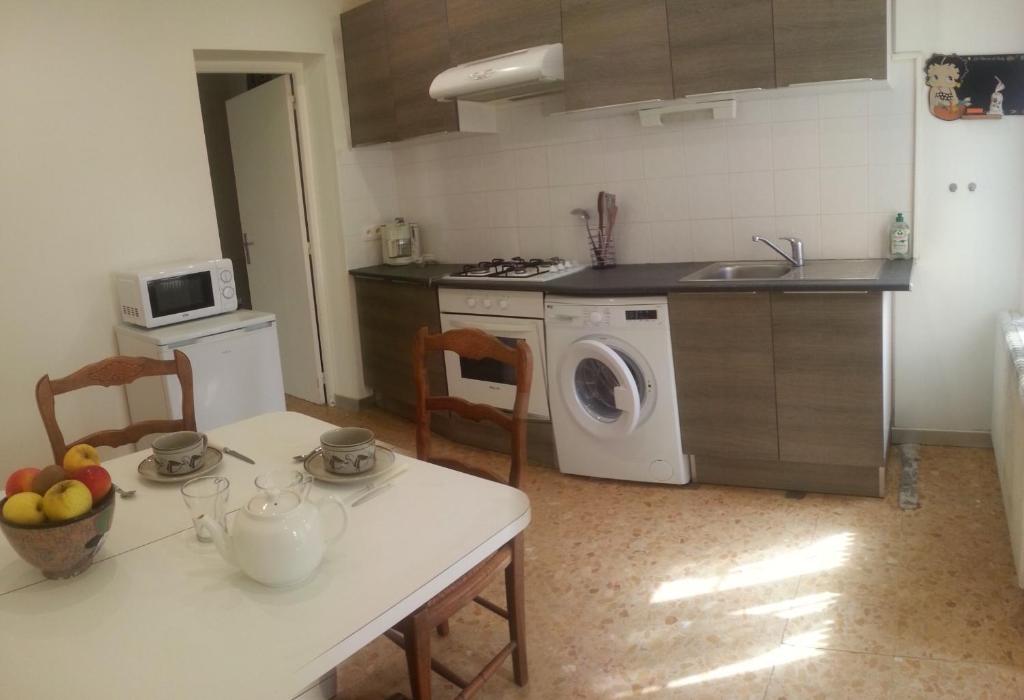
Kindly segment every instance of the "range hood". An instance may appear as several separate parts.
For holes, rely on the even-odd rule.
[[[562,44],[556,43],[529,48],[467,63],[445,70],[434,79],[428,92],[432,98],[439,101],[461,100],[481,102],[530,97],[560,90],[564,75]]]

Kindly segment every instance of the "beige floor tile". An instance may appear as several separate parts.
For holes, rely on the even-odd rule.
[[[915,659],[897,658],[894,663],[893,677],[895,697],[908,700],[920,698],[958,700],[1009,700],[1024,697],[1021,690],[1024,673],[1019,668],[1002,666],[967,663],[948,663]]]
[[[889,656],[832,651],[826,651],[807,657],[776,665],[765,696],[766,700],[881,700],[894,697],[894,658]]]

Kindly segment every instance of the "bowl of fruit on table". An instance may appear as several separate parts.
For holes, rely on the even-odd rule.
[[[11,474],[5,485],[5,497],[0,503],[0,529],[13,548],[26,562],[39,569],[48,578],[65,578],[77,575],[88,568],[112,524],[115,498],[109,473],[99,463],[99,457],[94,448],[81,445],[71,448],[62,465],[52,465],[42,469],[31,467],[19,469]]]

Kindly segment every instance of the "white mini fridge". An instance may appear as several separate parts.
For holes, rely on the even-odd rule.
[[[121,324],[115,329],[120,355],[172,359],[174,350],[180,350],[188,356],[192,366],[197,430],[204,431],[260,414],[285,410],[284,390],[275,316],[270,313],[241,310],[235,312],[153,329]],[[181,417],[181,391],[176,376],[143,378],[126,387],[130,415],[133,422]]]

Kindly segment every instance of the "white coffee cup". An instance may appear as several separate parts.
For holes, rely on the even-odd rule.
[[[373,432],[364,428],[353,427],[335,429],[322,434],[320,440],[325,469],[333,474],[348,475],[358,474],[372,470],[375,465],[375,437]]]
[[[208,443],[207,435],[191,431],[181,431],[160,436],[153,441],[152,446],[154,459],[159,473],[175,476],[194,472],[202,467]]]

